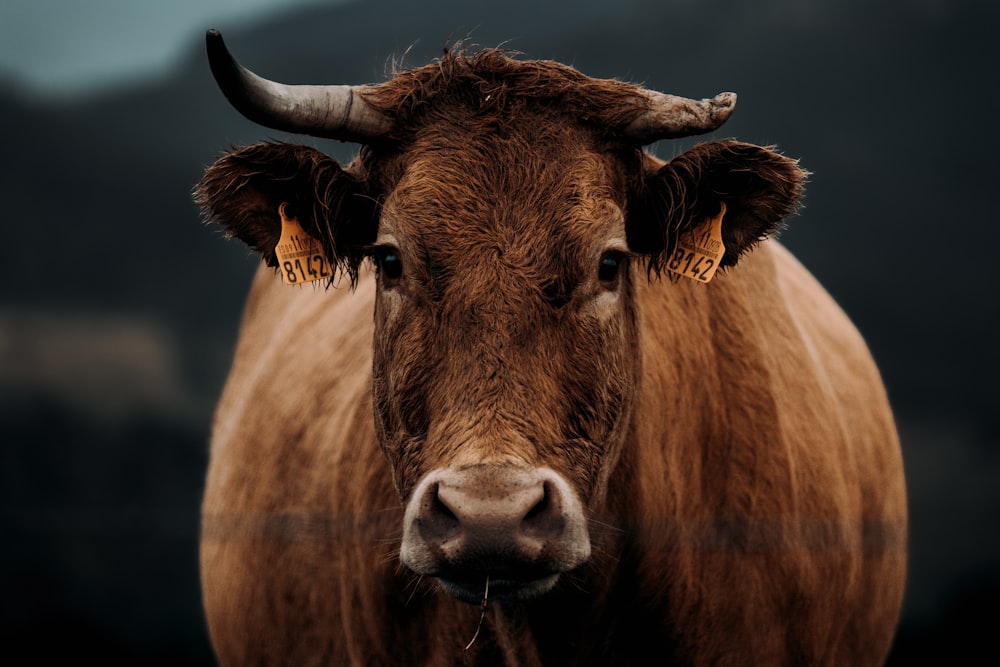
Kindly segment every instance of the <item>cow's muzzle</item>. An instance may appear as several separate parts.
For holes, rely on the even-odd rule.
[[[590,554],[590,542],[583,511],[576,494],[562,476],[548,468],[528,468],[493,465],[475,465],[461,468],[438,469],[428,474],[417,486],[406,508],[400,556],[402,563],[416,573],[437,578],[444,591],[458,599],[473,603],[481,602],[487,576],[491,599],[506,598],[528,599],[548,592],[556,583],[559,576],[586,561]]]

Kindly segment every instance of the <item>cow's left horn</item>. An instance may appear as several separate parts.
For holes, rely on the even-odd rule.
[[[649,110],[636,118],[624,130],[625,136],[641,145],[645,145],[661,139],[677,138],[710,132],[721,126],[731,115],[736,103],[736,94],[729,92],[721,93],[710,99],[695,100],[653,91],[644,91],[650,104]]]
[[[270,128],[293,133],[362,143],[366,143],[386,134],[391,128],[390,120],[370,106],[361,95],[365,87],[338,85],[287,85],[265,79],[242,67],[229,52],[220,33],[210,29],[206,35],[207,52],[212,73],[225,96],[236,109],[250,120]]]

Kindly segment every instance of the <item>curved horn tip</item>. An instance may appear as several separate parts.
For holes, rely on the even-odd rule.
[[[624,128],[624,136],[642,145],[646,145],[662,139],[672,139],[703,134],[716,130],[729,118],[735,108],[736,94],[731,92],[718,93],[715,97],[697,100],[654,91],[647,91],[651,109],[637,117]]]
[[[223,63],[230,64],[231,69],[236,67],[235,60],[227,47],[220,31],[216,29],[208,29],[205,36],[207,53],[209,62],[213,67],[213,74],[217,66]]]
[[[234,108],[251,121],[270,128],[292,133],[363,143],[382,137],[392,129],[390,120],[368,105],[360,95],[362,87],[285,85],[262,78],[239,64],[224,43],[221,33],[214,28],[205,31],[209,67],[221,91]]]
[[[735,109],[737,98],[736,94],[732,92],[723,92],[710,99],[703,100],[702,103],[706,109],[708,116],[706,127],[705,129],[709,131],[717,128],[727,121]]]
[[[206,46],[209,68],[220,90],[233,106],[237,110],[251,121],[267,125],[267,116],[261,112],[256,101],[260,94],[254,94],[252,79],[257,78],[239,64],[226,45],[220,31],[210,28],[206,33]]]
[[[206,48],[210,67],[220,85],[227,82],[238,68],[235,60],[226,45],[220,31],[210,28],[206,33]]]
[[[207,30],[205,35],[206,45],[209,53],[222,51],[227,52],[228,50],[225,45],[221,32],[216,29],[212,28]]]
[[[712,103],[723,108],[734,109],[737,99],[736,93],[732,92],[721,92],[712,99]]]

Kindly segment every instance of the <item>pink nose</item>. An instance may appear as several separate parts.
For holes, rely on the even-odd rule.
[[[407,506],[401,550],[401,562],[417,573],[436,577],[447,592],[460,599],[478,603],[482,599],[485,580],[489,576],[491,596],[529,598],[541,594],[554,586],[560,574],[582,563],[590,556],[590,541],[583,512],[575,493],[562,477],[550,469],[478,465],[459,469],[440,469],[429,474],[418,486]]]

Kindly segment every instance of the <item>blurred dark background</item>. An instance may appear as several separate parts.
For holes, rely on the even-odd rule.
[[[985,244],[996,226],[998,62],[993,41],[1000,24],[1000,5],[992,0],[764,0],[722,1],[613,0],[566,3],[374,0],[314,2],[253,16],[222,14],[214,24],[192,28],[172,65],[110,85],[40,90],[0,62],[0,183],[4,261],[0,265],[0,545],[0,625],[9,657],[28,651],[31,663],[97,656],[105,664],[213,664],[200,606],[197,572],[198,511],[212,408],[225,377],[245,295],[256,261],[242,246],[203,226],[189,195],[203,168],[227,148],[267,138],[298,140],[348,160],[356,147],[272,132],[252,125],[230,108],[212,82],[203,53],[203,29],[217,26],[240,61],[265,76],[291,83],[363,83],[383,81],[393,56],[412,66],[425,64],[458,37],[571,64],[592,76],[621,78],[694,98],[732,89],[740,94],[736,114],[716,135],[777,146],[813,172],[805,209],[781,238],[834,294],[865,335],[884,374],[902,436],[911,508],[911,567],[905,607],[890,665],[995,655],[993,631],[1000,623],[1000,418],[998,412],[997,278]],[[64,49],[56,33],[19,34],[26,43]],[[129,13],[115,29],[143,49],[142,25],[129,25]],[[695,143],[694,139],[653,147],[667,158]]]

